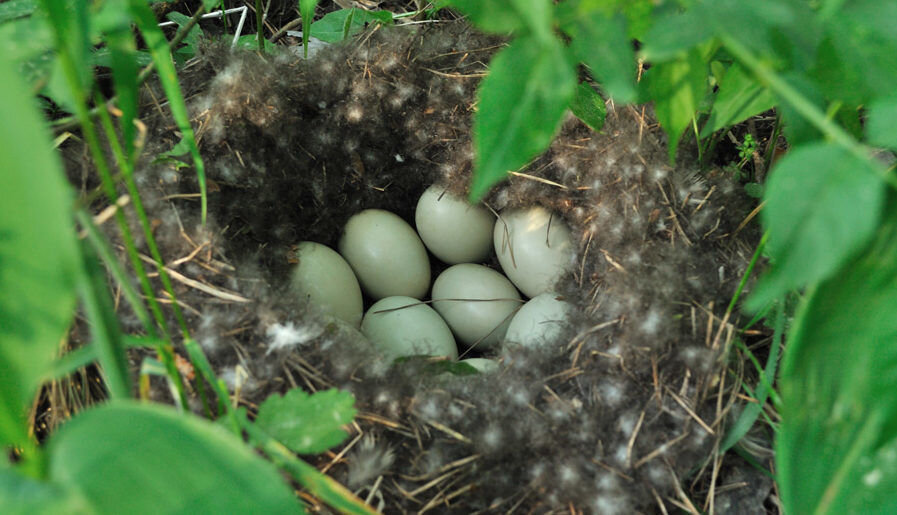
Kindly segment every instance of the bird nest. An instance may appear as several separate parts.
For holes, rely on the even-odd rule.
[[[747,221],[754,206],[733,179],[719,172],[698,173],[683,150],[678,167],[669,166],[665,141],[648,106],[609,107],[605,127],[597,133],[570,116],[547,151],[492,191],[484,201],[493,209],[537,205],[551,209],[572,228],[578,263],[555,288],[576,308],[563,335],[537,350],[507,345],[485,355],[501,360],[496,372],[463,376],[435,372],[432,360],[413,359],[393,364],[375,352],[361,334],[331,322],[285,287],[296,243],[307,239],[335,247],[347,218],[365,208],[387,209],[411,222],[417,197],[434,181],[461,195],[466,191],[472,168],[471,124],[478,83],[502,41],[456,22],[368,30],[346,44],[328,47],[306,61],[292,54],[266,56],[209,46],[181,72],[208,177],[209,221],[201,226],[196,179],[167,160],[146,164],[138,176],[155,232],[192,331],[238,403],[253,411],[266,396],[298,386],[311,391],[335,387],[353,392],[359,412],[346,444],[319,458],[316,465],[386,512],[549,512],[632,513],[704,508],[726,470],[714,456],[740,388],[740,366],[731,369],[730,349],[737,335],[728,306],[756,246],[757,234]],[[165,115],[148,120],[148,155],[170,148],[180,139]],[[152,396],[169,399],[165,384],[153,381]],[[128,330],[141,330],[122,305],[122,320]]]

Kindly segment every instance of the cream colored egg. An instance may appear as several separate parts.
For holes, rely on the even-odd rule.
[[[377,209],[367,209],[351,217],[345,227],[339,245],[339,251],[353,269],[365,293],[375,299],[379,299],[391,296],[407,296],[422,299],[429,289],[430,275],[430,268],[428,255],[424,246],[414,229],[405,221],[393,213]]]
[[[575,251],[570,230],[562,218],[541,207],[533,207],[528,209],[508,210],[502,212],[494,227],[493,237],[495,250],[503,270],[510,280],[528,297],[534,297],[551,289],[562,274],[570,268]]]
[[[299,243],[296,253],[298,261],[291,273],[291,287],[300,297],[315,304],[325,313],[342,320],[356,328],[361,324],[363,309],[362,294],[357,280],[350,266],[337,252],[322,244],[307,241]]]
[[[439,275],[433,285],[432,296],[434,308],[446,321],[459,341],[469,346],[476,344],[477,349],[485,349],[495,345],[503,338],[515,310],[522,304],[519,294],[510,281],[501,274],[485,266],[473,264],[458,264],[447,269]]]
[[[415,222],[419,234],[426,246],[437,258],[446,263],[453,264],[484,261],[492,250],[492,234],[495,218],[485,207],[471,205],[467,200],[448,193],[443,187],[432,185],[421,196],[416,207]]]
[[[445,356],[455,360],[458,355],[456,343],[451,331],[445,322],[435,310],[416,299],[406,296],[391,296],[376,302],[365,315],[361,325],[362,333],[382,352],[393,358],[418,355],[435,356]]]
[[[571,309],[570,304],[558,298],[555,293],[542,293],[529,300],[514,316],[509,326],[504,341],[520,344],[529,347],[536,347],[551,342],[561,334],[568,320]]]
[[[469,358],[458,361],[461,363],[465,363],[471,366],[481,373],[489,373],[498,370],[499,366],[495,360],[484,358]]]

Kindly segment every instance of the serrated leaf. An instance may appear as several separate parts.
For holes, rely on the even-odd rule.
[[[481,83],[478,90],[478,108],[474,122],[475,166],[470,195],[472,203],[483,197],[490,187],[505,177],[508,171],[517,169],[548,147],[574,94],[576,79],[573,67],[567,60],[563,46],[554,38],[547,45],[526,35],[516,39],[492,58],[488,75]]]
[[[739,64],[733,63],[722,78],[710,115],[701,133],[702,138],[707,136],[724,127],[729,127],[755,115],[771,109],[775,104],[776,100],[772,93],[748,74],[744,70]]]
[[[671,162],[675,157],[678,144],[685,129],[691,125],[696,111],[707,89],[708,82],[709,64],[703,59],[701,50],[693,49],[675,60],[662,63],[649,70],[645,76],[646,90],[655,104],[655,109],[658,120],[668,136],[669,155]]]
[[[123,513],[142,514],[193,513],[198,509],[210,513],[303,513],[302,507],[274,466],[260,457],[231,433],[212,423],[191,415],[179,415],[170,407],[125,401],[115,401],[77,415],[50,438],[49,478],[52,482],[77,493],[86,500],[94,513]]]
[[[587,83],[583,82],[577,86],[575,94],[570,106],[571,110],[578,118],[595,131],[600,131],[604,124],[606,116],[606,107],[604,99]]]
[[[891,149],[892,150],[897,150],[897,96],[892,96],[888,97],[876,99],[868,108],[865,128],[868,140],[871,144]]]
[[[769,232],[768,252],[774,263],[773,269],[760,281],[748,303],[748,309],[754,310],[789,291],[829,277],[866,245],[877,229],[885,199],[886,186],[881,177],[885,170],[868,159],[861,159],[841,147],[826,143],[812,143],[791,149],[774,167],[765,189],[766,206],[761,213],[764,226]]]
[[[897,511],[897,411],[897,318],[893,315],[897,300],[897,235],[895,231],[896,212],[890,209],[889,221],[863,256],[842,266],[836,274],[816,288],[797,317],[789,338],[781,375],[782,419],[776,443],[776,458],[781,496],[786,512],[827,514],[850,513],[888,514]]]
[[[570,50],[576,59],[586,64],[596,79],[600,81],[602,88],[619,103],[629,103],[635,101],[637,93],[636,86],[636,64],[634,51],[625,29],[625,23],[621,17],[609,17],[598,11],[592,11],[575,17],[564,29],[572,38]]]
[[[275,394],[268,397],[261,405],[255,422],[263,431],[295,452],[303,454],[313,454],[325,451],[341,443],[348,435],[341,427],[350,423],[355,415],[354,398],[350,393],[334,389],[327,390],[310,395],[301,389],[296,388],[287,392],[282,396]]]
[[[49,134],[35,105],[33,96],[27,91],[5,55],[0,57],[0,118],[8,123],[0,123],[0,188],[4,198],[0,205],[0,371],[0,447],[10,444],[23,445],[27,440],[25,425],[26,405],[32,400],[41,379],[51,368],[60,341],[68,329],[75,305],[75,282],[79,271],[78,256],[71,215],[73,199],[57,154],[52,149]]]
[[[392,24],[393,20],[392,14],[388,11],[368,11],[361,9],[341,9],[327,14],[319,20],[312,23],[310,29],[310,36],[329,43],[333,43],[341,41],[347,37],[355,34],[365,28],[366,24],[371,23]],[[348,21],[349,25],[347,32],[345,28]]]

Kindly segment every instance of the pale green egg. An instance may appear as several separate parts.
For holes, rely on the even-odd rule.
[[[291,289],[302,298],[315,304],[325,313],[341,320],[357,328],[361,322],[363,310],[362,296],[359,284],[350,266],[337,252],[322,244],[308,241],[299,243],[296,253],[298,261],[291,273]]]
[[[367,209],[351,217],[347,223],[339,243],[339,250],[356,274],[364,292],[374,299],[379,299],[391,296],[406,296],[422,299],[429,289],[430,276],[430,266],[427,251],[414,229],[405,221],[393,213],[377,209]]]
[[[496,345],[503,337],[514,311],[522,304],[519,294],[510,281],[501,274],[485,266],[473,264],[458,264],[447,269],[439,275],[433,285],[432,296],[434,308],[445,320],[459,341],[468,346],[474,345],[481,350]]]
[[[494,227],[493,237],[495,250],[503,270],[507,276],[526,296],[531,298],[552,289],[559,277],[571,267],[575,251],[570,230],[561,217],[541,207],[533,207],[525,209],[506,210],[502,212]]]
[[[458,356],[457,347],[452,332],[437,312],[417,299],[406,296],[392,296],[380,300],[370,307],[361,324],[361,331],[381,352],[393,358],[418,355],[435,356],[444,356],[455,360]]]
[[[506,332],[505,341],[519,344],[529,347],[536,347],[555,340],[562,332],[568,320],[571,309],[570,303],[559,299],[555,293],[543,293],[534,297],[521,307],[514,316]]]
[[[416,207],[415,222],[419,234],[428,249],[440,260],[449,264],[480,262],[487,258],[492,249],[492,234],[495,218],[485,207],[471,205],[467,200],[448,193],[443,187],[432,185],[421,196]]]

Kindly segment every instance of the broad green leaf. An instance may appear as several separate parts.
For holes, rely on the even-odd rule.
[[[74,493],[54,484],[36,480],[21,475],[15,470],[0,467],[0,513],[7,515],[32,515],[39,514],[54,515],[59,513],[74,514],[87,514],[91,513],[83,499]]]
[[[153,12],[143,0],[128,0],[129,10],[153,58],[159,78],[169,102],[169,107],[183,138],[188,142],[196,173],[201,196],[201,221],[205,225],[207,214],[207,194],[205,170],[203,161],[196,144],[194,132],[190,122],[190,117],[181,90],[167,40],[157,25]]]
[[[578,118],[595,131],[600,131],[604,124],[606,115],[606,107],[604,99],[587,83],[583,82],[577,86],[575,95],[570,106],[571,110]]]
[[[212,423],[191,415],[179,415],[170,407],[125,401],[115,401],[106,405],[83,412],[63,426],[50,440],[49,478],[52,482],[81,495],[96,513],[124,513],[139,514],[194,513],[198,510],[208,513],[302,513],[301,506],[274,466],[264,460],[232,434]]]
[[[37,7],[35,0],[10,0],[0,4],[0,23],[2,23],[31,15]]]
[[[255,423],[270,436],[297,453],[312,454],[323,452],[341,443],[347,435],[342,426],[350,423],[355,415],[354,397],[347,392],[331,389],[310,395],[298,387],[287,392],[282,396],[275,394],[268,397],[261,405]]]
[[[174,50],[174,55],[178,57],[182,60],[195,56],[199,40],[202,35],[202,31],[197,23],[189,31],[182,41],[183,46]],[[167,16],[168,19],[176,23],[181,31],[190,21],[190,17],[178,12],[170,12]]]
[[[576,59],[586,64],[596,79],[600,81],[602,88],[618,103],[630,103],[636,100],[636,74],[637,68],[633,48],[625,30],[625,24],[621,17],[610,18],[598,11],[587,13],[581,13],[563,28],[572,39],[570,50]]]
[[[550,0],[494,0],[490,1],[474,0],[451,0],[450,4],[464,12],[477,27],[484,31],[500,33],[520,32],[526,29],[535,34],[538,39],[544,41],[551,37],[550,32],[552,21],[551,4]]]
[[[885,172],[869,159],[860,159],[841,147],[826,143],[812,143],[792,149],[773,169],[765,190],[766,207],[761,213],[763,224],[769,232],[768,252],[774,263],[772,269],[758,284],[747,306],[753,310],[791,290],[828,278],[837,271],[865,245],[875,233],[885,200],[886,186],[880,176]]]
[[[485,195],[490,187],[505,177],[508,171],[517,169],[547,148],[558,129],[564,113],[572,99],[576,85],[576,75],[573,67],[566,58],[564,48],[556,39],[551,39],[549,44],[542,44],[534,38],[523,36],[511,42],[509,46],[495,55],[490,64],[489,74],[481,83],[478,90],[478,110],[474,119],[475,168],[470,195],[472,202],[476,202]]]
[[[675,60],[661,63],[646,72],[645,77],[646,90],[655,104],[655,109],[658,120],[668,136],[669,155],[671,162],[675,157],[677,147],[684,130],[691,125],[696,111],[708,86],[709,65],[703,58],[700,49],[693,49]]]
[[[865,128],[868,140],[871,144],[891,149],[892,150],[897,150],[897,96],[891,96],[877,99],[869,106]]]
[[[650,28],[645,36],[641,53],[644,59],[654,64],[675,59],[681,60],[682,55],[713,36],[713,26],[709,24],[700,10],[693,8],[657,19]]]
[[[251,50],[258,50],[258,38],[257,34],[246,34],[237,38],[237,46]],[[271,43],[268,39],[264,39],[264,45],[265,51],[269,53],[274,51],[275,45]]]
[[[41,378],[51,367],[59,344],[68,329],[75,305],[75,286],[79,268],[76,244],[71,217],[72,197],[58,158],[52,149],[49,135],[31,96],[5,56],[0,57],[0,119],[7,123],[0,123],[0,187],[4,199],[0,204],[0,371],[0,446],[24,443],[27,439],[25,428],[25,410],[35,393]]]
[[[775,104],[775,98],[769,90],[756,81],[737,63],[733,63],[722,78],[711,113],[701,133],[701,137],[705,137],[722,128],[734,125],[750,117],[771,109]]]
[[[825,37],[816,54],[817,61],[811,72],[828,98],[842,101],[846,104],[857,105],[865,103],[883,93],[889,93],[897,82],[897,5],[894,1],[872,0],[847,1],[837,14],[828,19],[825,28]]]
[[[327,14],[319,20],[312,23],[309,31],[310,36],[326,42],[333,43],[341,41],[347,37],[355,34],[365,28],[366,24],[371,23],[392,24],[392,14],[388,11],[368,11],[361,9],[341,9]],[[348,32],[344,29],[348,21]]]
[[[311,34],[311,24],[314,17],[315,9],[318,3],[318,0],[299,0],[299,7],[302,20],[303,30],[303,34]],[[308,58],[309,38],[303,37],[303,54],[304,58]]]
[[[858,259],[848,263],[815,289],[800,312],[791,331],[781,375],[782,419],[776,444],[776,458],[781,495],[786,513],[838,514],[843,513],[888,514],[897,512],[897,412],[897,318],[893,315],[897,300],[897,235],[895,228],[896,213],[891,208],[887,223],[874,244]]]

